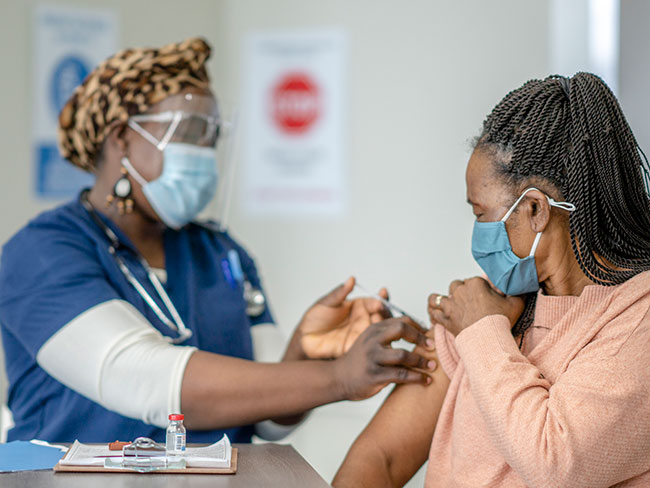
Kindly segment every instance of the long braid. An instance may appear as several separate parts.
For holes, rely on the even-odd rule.
[[[551,76],[543,80],[532,80],[506,95],[485,120],[482,133],[477,140],[477,147],[494,150],[497,173],[511,186],[513,194],[532,182],[542,181],[556,191],[558,197],[575,204],[576,210],[569,217],[569,229],[573,252],[581,269],[593,282],[603,285],[617,285],[650,268],[650,200],[648,196],[650,173],[647,160],[639,147],[614,95],[599,77],[588,73],[578,73],[570,78]],[[526,295],[526,306],[523,314],[513,328],[513,335],[522,334],[533,323],[536,294]]]

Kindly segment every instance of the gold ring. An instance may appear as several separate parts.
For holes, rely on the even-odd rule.
[[[441,302],[443,297],[442,295],[438,295],[436,298],[435,303],[436,308],[440,308]]]

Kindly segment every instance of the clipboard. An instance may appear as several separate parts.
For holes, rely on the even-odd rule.
[[[189,467],[182,469],[163,469],[150,471],[146,473],[140,473],[134,470],[119,468],[106,468],[102,466],[89,466],[61,465],[59,461],[53,468],[53,472],[88,472],[119,473],[142,474],[226,474],[236,474],[237,470],[238,454],[238,449],[233,447],[231,457],[231,467],[226,468]],[[62,459],[66,458],[68,454],[67,452]]]

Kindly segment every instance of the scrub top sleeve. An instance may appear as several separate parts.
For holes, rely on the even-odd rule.
[[[254,260],[249,255],[246,250],[233,240],[231,238],[230,240],[233,246],[238,253],[244,274],[253,287],[261,290],[267,300],[264,311],[258,317],[250,317],[250,321],[252,326],[260,324],[269,323],[275,324],[275,322],[269,307],[268,297],[264,291]]]
[[[31,225],[22,230],[4,246],[0,266],[0,322],[34,358],[43,344],[57,331],[85,311],[100,303],[121,298],[108,282],[93,243],[77,229],[73,231],[55,226],[35,226]]]

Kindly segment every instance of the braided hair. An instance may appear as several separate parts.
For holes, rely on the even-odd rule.
[[[575,205],[577,209],[569,216],[569,229],[573,252],[582,271],[592,282],[607,286],[617,285],[650,268],[650,199],[648,195],[650,175],[647,159],[639,147],[615,96],[600,78],[590,73],[578,73],[569,78],[554,75],[542,80],[532,80],[506,95],[485,119],[482,132],[477,139],[476,148],[490,151],[497,173],[514,192],[533,181],[553,190],[556,196]],[[532,324],[537,294],[527,295],[524,312],[513,328],[513,335],[520,335]]]

